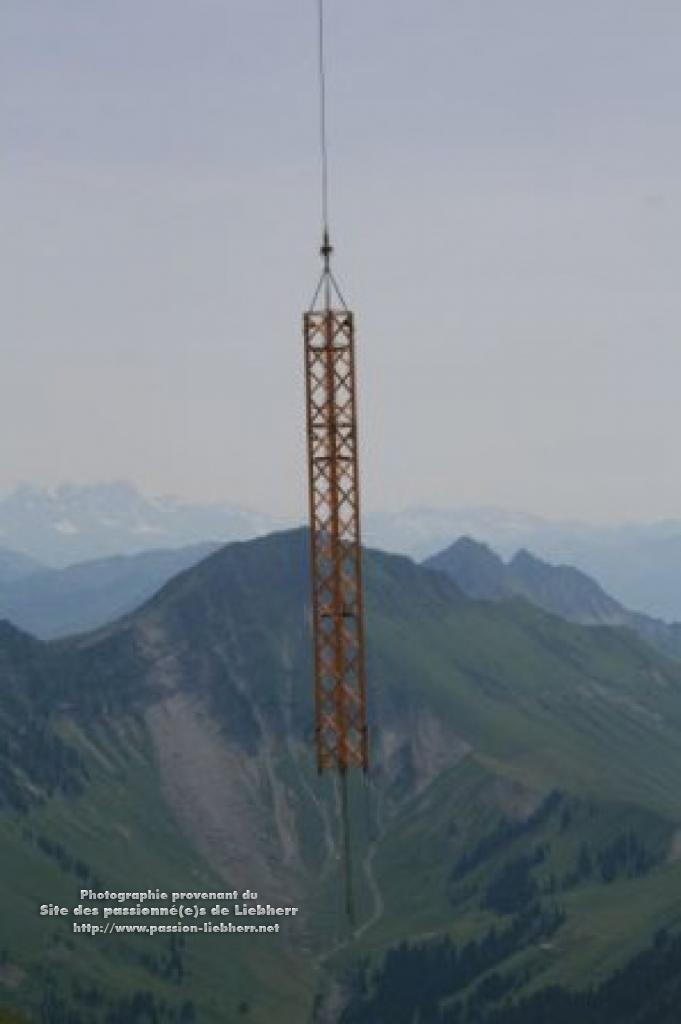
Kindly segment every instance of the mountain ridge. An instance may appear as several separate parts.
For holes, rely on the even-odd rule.
[[[462,537],[441,552],[427,559],[424,564],[445,572],[471,597],[496,601],[520,597],[549,612],[575,623],[592,626],[601,625],[631,629],[661,651],[677,658],[681,657],[681,623],[668,623],[626,608],[603,589],[598,582],[574,566],[553,565],[522,548],[507,563],[487,545],[468,537]]]
[[[10,582],[0,582],[0,614],[39,637],[46,639],[94,629],[124,615],[142,603],[174,575],[199,561],[221,546],[217,543],[206,542],[177,549],[154,549],[136,554],[120,555],[74,564],[61,569],[40,567]]]

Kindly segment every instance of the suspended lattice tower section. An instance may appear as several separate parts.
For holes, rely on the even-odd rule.
[[[368,768],[368,740],[366,712],[363,600],[358,455],[354,317],[345,305],[330,268],[331,247],[326,231],[321,251],[325,266],[310,309],[304,316],[312,589],[315,674],[315,739],[318,772],[331,769],[340,773],[344,780],[348,767]]]

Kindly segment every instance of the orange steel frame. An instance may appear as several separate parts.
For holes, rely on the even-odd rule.
[[[315,666],[315,739],[318,772],[333,768],[344,775],[349,767],[368,768],[362,574],[357,444],[357,428],[353,314],[345,309],[331,309],[329,279],[323,309],[313,309],[304,315],[312,587]]]

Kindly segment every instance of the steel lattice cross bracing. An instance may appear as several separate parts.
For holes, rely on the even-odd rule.
[[[327,309],[307,312],[304,318],[308,442],[315,663],[315,732],[318,770],[333,769],[344,772],[353,765],[368,770],[362,579],[358,479],[353,314],[346,310]]]

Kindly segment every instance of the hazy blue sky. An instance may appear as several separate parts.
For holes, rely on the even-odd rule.
[[[358,317],[364,491],[368,506],[489,502],[547,514],[611,519],[681,515],[681,474],[678,439],[681,416],[681,3],[670,0],[327,0],[332,211],[337,274]],[[2,0],[0,7],[1,257],[0,492],[22,479],[45,483],[126,477],[152,493],[228,499],[285,513],[304,511],[305,469],[300,315],[317,281],[318,211],[315,0]]]

